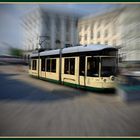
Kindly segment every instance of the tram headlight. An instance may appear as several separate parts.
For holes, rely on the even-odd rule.
[[[116,79],[114,78],[116,77],[112,76],[109,78],[113,81]]]

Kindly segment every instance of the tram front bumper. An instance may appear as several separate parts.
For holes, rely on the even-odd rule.
[[[102,88],[116,88],[116,78],[114,77],[109,77],[105,78],[102,78]]]

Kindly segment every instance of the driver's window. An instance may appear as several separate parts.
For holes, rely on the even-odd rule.
[[[97,57],[88,57],[87,60],[87,76],[94,77],[99,77],[99,58]]]

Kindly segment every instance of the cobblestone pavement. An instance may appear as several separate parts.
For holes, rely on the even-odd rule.
[[[9,65],[0,65],[0,136],[140,136],[140,102],[123,102],[117,94],[107,94],[90,92],[72,88],[43,81],[29,77],[27,71],[27,67],[18,65],[13,66]]]

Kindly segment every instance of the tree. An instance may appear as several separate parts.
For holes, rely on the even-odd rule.
[[[12,56],[21,57],[23,56],[23,50],[16,48],[11,47],[10,49],[10,53]]]

